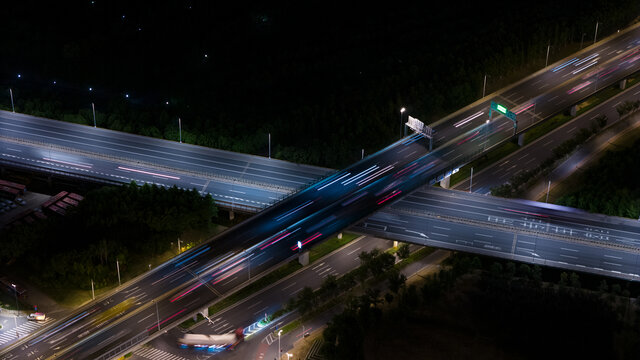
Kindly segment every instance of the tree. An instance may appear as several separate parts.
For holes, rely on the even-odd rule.
[[[405,259],[409,257],[410,253],[410,249],[409,244],[405,243],[403,243],[399,245],[399,246],[396,253],[400,259]]]
[[[406,276],[398,271],[397,269],[393,268],[387,272],[387,279],[389,288],[394,294],[398,294],[399,290],[405,285],[406,280]]]
[[[581,288],[581,284],[580,283],[578,274],[577,274],[574,272],[572,272],[570,276],[570,286],[577,289]]]
[[[329,298],[336,295],[336,292],[338,288],[338,284],[336,276],[331,274],[326,277],[322,284],[320,288],[320,292],[321,292],[324,298]]]
[[[313,290],[309,287],[305,286],[302,291],[298,294],[297,307],[301,314],[305,314],[314,308],[317,302],[317,296]]]
[[[569,283],[568,275],[566,272],[562,272],[560,275],[560,279],[558,283],[559,286],[562,287],[566,287]]]

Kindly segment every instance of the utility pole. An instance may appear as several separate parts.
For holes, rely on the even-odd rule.
[[[93,300],[95,300],[94,284],[93,280],[91,280],[92,297]]]
[[[470,183],[469,192],[472,193],[472,188],[473,172],[473,167],[471,168],[471,172]]]
[[[92,104],[92,108],[93,116],[94,124],[94,128],[96,128],[96,123],[95,108],[93,101]]]
[[[598,27],[598,22],[597,20],[596,24],[594,36],[594,45],[596,42]]]
[[[181,250],[180,242],[180,238],[178,238],[178,254],[180,254]]]
[[[269,132],[268,137],[268,156],[270,160],[271,158],[271,137]]]
[[[179,122],[179,142],[182,143],[181,138],[181,120],[182,119],[178,118]]]
[[[403,113],[404,113],[406,109],[403,106],[400,110],[400,138],[404,137],[403,136]]]

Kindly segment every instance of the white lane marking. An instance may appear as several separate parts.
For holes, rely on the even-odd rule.
[[[433,235],[443,236],[445,237],[449,237],[449,235],[439,233],[431,232]]]
[[[560,249],[562,250],[576,252],[580,251],[576,249],[563,248]]]
[[[239,191],[235,190],[230,190],[228,191],[242,194],[246,194],[246,192]]]
[[[606,255],[605,253],[604,257],[612,258],[620,260],[623,258],[621,257],[614,256],[610,255]]]
[[[357,248],[352,251],[348,253],[347,254],[347,255],[351,255],[361,249],[361,247],[359,247]]]
[[[617,263],[603,262],[605,264],[617,266],[622,266],[622,265]]]
[[[292,284],[285,286],[287,287],[282,288],[282,290],[285,290],[295,285],[297,283],[295,282],[291,283]]]
[[[450,228],[435,226],[432,227],[443,230],[450,230]]]
[[[304,288],[300,288],[294,291],[295,292],[290,293],[290,296],[292,296],[296,294],[302,290]]]
[[[139,323],[145,320],[154,315],[154,313],[152,313],[142,319],[138,321],[136,322]]]
[[[492,238],[493,236],[494,235],[489,235],[485,234],[475,233],[475,235],[486,237]]]
[[[577,257],[568,255],[560,254],[560,256],[573,259],[577,259]]]

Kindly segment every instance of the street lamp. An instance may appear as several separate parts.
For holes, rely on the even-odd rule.
[[[403,106],[400,110],[400,125],[401,123],[400,132],[400,138],[402,138],[403,122],[403,113],[404,113],[406,109]]]
[[[548,59],[550,47],[550,43],[548,43],[548,46],[546,55],[545,68],[547,67],[548,63]]]
[[[598,24],[599,24],[597,20],[596,24],[594,36],[594,45],[596,42],[598,28]]]
[[[280,340],[281,335],[282,331],[283,330],[279,330],[278,333],[278,358],[280,358],[281,351]]]
[[[93,116],[94,124],[94,128],[96,128],[96,124],[95,109],[94,103],[92,101],[92,108]]]
[[[19,306],[17,296],[17,292],[16,285],[12,283],[13,284],[11,284],[14,289],[14,293],[16,302],[16,307],[17,311],[14,315],[14,319],[16,332],[16,336],[19,337],[17,321],[17,314],[19,311]]]
[[[181,138],[181,120],[182,119],[178,118],[179,122],[179,142],[182,143]]]
[[[486,97],[485,96],[486,83],[487,79],[487,74],[484,75],[483,87],[482,98]]]
[[[12,107],[12,112],[15,113],[15,111],[13,97],[12,89],[10,87],[9,91],[10,90],[11,103]]]
[[[154,302],[156,306],[157,323],[157,326],[159,332],[160,330],[160,324],[159,317],[158,302],[154,300],[151,301]]]

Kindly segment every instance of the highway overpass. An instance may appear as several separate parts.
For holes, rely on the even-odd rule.
[[[218,284],[222,277],[239,272],[255,257],[264,256],[278,262],[296,252],[298,243],[317,241],[360,221],[379,209],[428,182],[436,182],[460,165],[497,143],[511,137],[512,131],[511,119],[496,118],[489,125],[485,124],[484,102],[436,124],[436,144],[444,144],[426,156],[427,143],[419,136],[408,137],[353,165],[289,197],[244,223],[226,232],[215,240],[215,253],[206,244],[148,274],[140,281],[113,295],[114,299],[104,299],[81,310],[71,317],[28,340],[25,344],[44,355],[59,358],[94,358],[113,351],[124,351],[132,338],[141,341],[193,313],[224,293],[225,288]],[[624,31],[617,39],[620,53],[610,52],[610,62],[604,64],[607,74],[597,71],[585,79],[574,76],[580,73],[579,69],[568,71],[578,61],[566,62],[543,73],[548,75],[529,83],[532,79],[525,80],[529,90],[543,82],[542,88],[549,86],[549,80],[557,81],[552,90],[574,96],[570,102],[587,95],[588,85],[582,85],[594,77],[601,87],[635,71],[635,63],[624,59],[634,59],[637,45]],[[522,105],[508,106],[516,112],[522,110],[522,127],[526,127],[540,116],[545,117],[549,111],[557,111],[565,106],[546,100],[548,92],[535,98],[534,112],[529,98]],[[108,176],[121,173],[149,176],[152,180],[182,178],[150,169],[130,167],[131,162],[112,169]],[[26,141],[41,141],[57,131],[47,129],[34,135],[41,140],[29,139],[24,128],[16,129],[14,123],[4,121],[1,130],[11,141],[20,132]],[[139,293],[122,318],[101,320],[105,310],[122,304],[126,293]],[[64,143],[100,144],[102,154],[106,153],[104,137],[81,143],[90,136],[77,136],[69,140],[66,133],[58,132]],[[43,161],[92,170],[94,165],[49,157]],[[137,317],[154,305],[165,315],[157,321]],[[515,95],[511,89],[496,99],[502,103]],[[132,144],[116,151],[131,154],[137,146]],[[191,163],[190,156],[183,155],[173,163]],[[158,157],[157,153],[144,153],[142,157]],[[182,285],[176,290],[168,278]],[[590,53],[589,63],[598,57]],[[561,81],[568,75],[572,80]],[[142,284],[147,288],[139,291]]]

